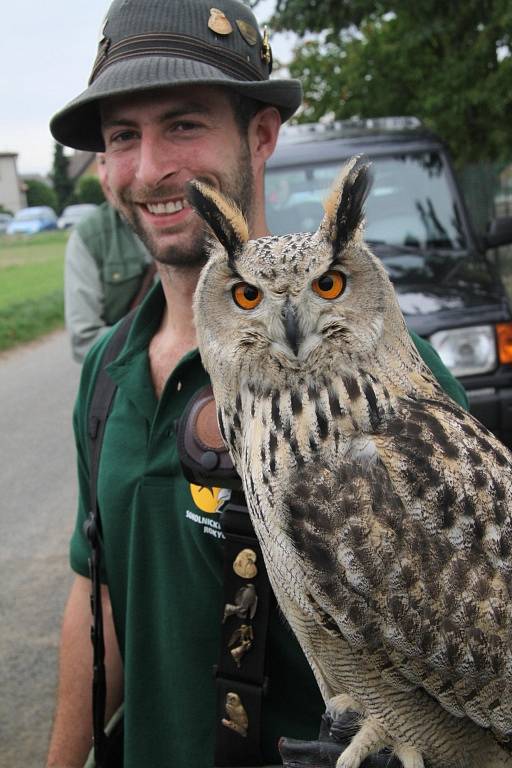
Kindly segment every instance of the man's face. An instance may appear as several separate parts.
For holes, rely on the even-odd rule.
[[[149,92],[105,101],[102,107],[102,122],[108,178],[114,204],[141,238],[157,261],[180,268],[196,268],[205,262],[205,228],[198,216],[189,206],[185,197],[185,183],[194,178],[207,182],[236,201],[248,217],[253,197],[253,178],[250,151],[246,139],[241,137],[228,97],[222,89],[210,86],[189,86]]]

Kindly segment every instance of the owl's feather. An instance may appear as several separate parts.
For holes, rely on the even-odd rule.
[[[318,232],[248,241],[233,256],[216,247],[201,276],[195,300],[196,323],[202,359],[211,376],[222,432],[242,479],[251,515],[278,602],[301,644],[326,700],[341,693],[358,702],[362,720],[359,742],[372,732],[376,742],[357,743],[357,752],[379,747],[383,738],[409,766],[419,765],[422,753],[434,768],[512,766],[512,756],[498,743],[512,735],[512,604],[512,454],[443,392],[413,346],[384,267],[366,248],[361,233],[362,209],[368,186],[368,170],[364,161],[350,162],[334,189]],[[230,287],[240,279],[257,288],[263,298],[250,313],[237,306]],[[333,270],[343,272],[341,293],[327,291]],[[195,205],[204,213],[212,203],[198,195]]]
[[[187,194],[191,203],[198,204],[201,200],[202,210],[202,215],[214,232],[219,241],[224,246],[231,259],[249,238],[248,224],[242,213],[233,201],[220,194],[217,190],[197,180],[187,183]]]
[[[338,184],[334,185],[324,203],[324,207],[326,214],[322,225],[327,229],[326,233],[332,245],[334,253],[340,253],[343,248],[359,229],[363,222],[363,207],[371,186],[371,178],[369,172],[369,164],[364,158],[355,157],[347,165],[343,175]]]

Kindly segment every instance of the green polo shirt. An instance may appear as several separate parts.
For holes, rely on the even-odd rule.
[[[191,396],[208,381],[197,351],[186,354],[172,373],[159,401],[152,386],[147,355],[148,344],[159,326],[164,308],[164,295],[158,284],[143,302],[132,325],[124,350],[108,370],[119,387],[105,431],[98,483],[98,497],[103,529],[105,579],[109,586],[116,630],[124,663],[125,689],[125,768],[212,768],[216,692],[211,668],[217,662],[222,611],[222,543],[213,494],[190,485],[181,474],[176,442],[176,422]],[[271,616],[269,632],[269,689],[263,707],[263,752],[267,763],[280,763],[276,744],[280,736],[315,739],[324,705],[311,672],[292,633],[275,609]],[[71,543],[71,566],[77,573],[88,577],[89,546],[82,530],[89,509],[87,415],[95,381],[111,331],[97,343],[85,360],[74,419],[78,452],[79,506],[77,522]],[[428,344],[414,337],[422,355],[448,391],[464,404],[463,393]]]

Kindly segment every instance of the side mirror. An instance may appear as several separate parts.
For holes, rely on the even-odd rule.
[[[490,249],[505,245],[512,244],[512,217],[509,216],[494,218],[489,224],[487,232],[483,239],[485,248]]]

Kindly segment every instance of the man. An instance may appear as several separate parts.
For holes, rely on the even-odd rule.
[[[70,339],[73,357],[78,362],[82,362],[93,343],[140,301],[152,282],[153,267],[149,253],[140,240],[127,225],[111,204],[112,198],[108,183],[104,153],[98,153],[97,158],[99,178],[106,200],[99,208],[76,225],[68,241],[65,257],[65,320]]]
[[[238,0],[223,0],[213,9],[206,0],[115,0],[108,13],[89,88],[51,121],[56,140],[74,147],[104,152],[114,203],[151,252],[161,279],[139,309],[122,353],[108,369],[118,388],[104,437],[98,487],[103,533],[105,630],[107,651],[108,715],[125,699],[125,768],[212,768],[214,731],[226,714],[216,712],[212,668],[218,657],[222,603],[222,540],[210,535],[216,524],[212,495],[188,484],[181,474],[176,445],[176,422],[194,392],[208,381],[197,354],[191,303],[197,278],[206,258],[204,228],[186,200],[185,185],[190,178],[202,179],[237,200],[247,217],[252,238],[267,234],[264,211],[264,167],[275,146],[281,121],[289,118],[300,105],[301,91],[298,81],[268,80],[272,56],[250,10]],[[88,544],[82,528],[88,514],[88,407],[109,333],[86,358],[75,414],[80,492],[78,519],[71,545],[71,564],[77,574],[63,622],[58,705],[48,766],[81,766],[91,742],[90,707],[91,667]],[[324,707],[310,671],[294,639],[276,610],[271,610],[268,647],[268,691],[264,700],[262,723],[263,759],[278,764],[277,739],[284,735],[313,739]],[[425,353],[438,372],[442,367],[427,348]]]

